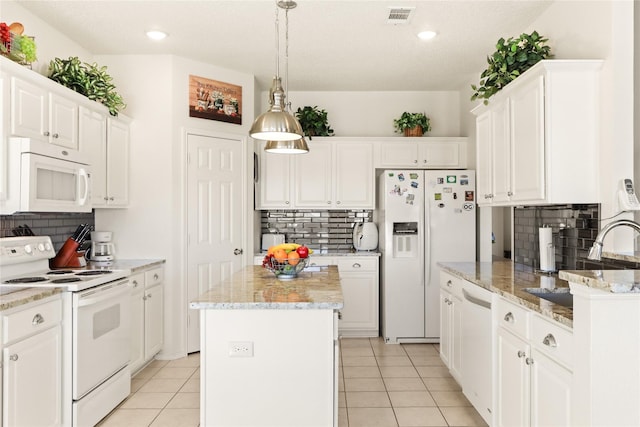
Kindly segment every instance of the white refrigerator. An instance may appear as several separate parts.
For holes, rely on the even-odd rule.
[[[470,170],[385,170],[379,175],[377,217],[379,228],[379,248],[381,252],[381,323],[382,335],[386,343],[415,342],[439,342],[439,273],[438,262],[474,262],[476,258],[476,217],[475,172]]]

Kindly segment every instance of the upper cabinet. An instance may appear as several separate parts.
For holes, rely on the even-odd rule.
[[[11,132],[12,136],[26,137],[76,150],[78,149],[78,104],[73,100],[63,96],[42,86],[37,85],[17,77],[11,77]]]
[[[565,203],[599,203],[597,166],[599,117],[599,71],[603,62],[599,60],[544,60],[534,66],[489,99],[489,104],[476,107],[473,112],[476,116],[477,170],[477,182],[478,204],[501,206],[515,205]]]
[[[374,192],[375,172],[373,164],[373,144],[362,141],[354,141],[333,137],[322,138],[317,137],[308,142],[310,149],[309,153],[292,155],[267,153],[263,151],[265,142],[259,142],[259,181],[256,193],[256,209],[374,209]]]
[[[377,153],[375,167],[379,168],[443,169],[463,169],[467,167],[467,138],[461,137],[397,137],[380,140],[377,144]]]

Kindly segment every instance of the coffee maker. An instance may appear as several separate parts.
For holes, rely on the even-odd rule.
[[[112,232],[108,231],[95,231],[91,233],[91,241],[90,260],[97,263],[113,263],[115,252],[115,248],[112,242]]]

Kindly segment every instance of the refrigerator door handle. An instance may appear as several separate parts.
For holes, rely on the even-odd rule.
[[[431,261],[431,250],[430,227],[430,206],[431,202],[429,197],[425,193],[424,220],[424,225],[423,229],[424,237],[423,241],[425,257],[425,262],[422,274],[423,274],[423,283],[425,287],[428,285],[429,280],[431,272],[430,273]]]

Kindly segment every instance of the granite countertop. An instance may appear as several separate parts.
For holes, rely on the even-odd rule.
[[[61,288],[36,288],[32,287],[28,288],[6,294],[0,295],[0,311],[1,311],[16,307],[49,297],[63,292]]]
[[[619,253],[609,252],[603,251],[602,258],[606,258],[625,261],[632,262],[640,263],[640,252],[629,252]]]
[[[614,293],[632,293],[636,294],[640,293],[640,270],[563,270],[558,274],[561,278],[573,283],[579,283],[591,288],[595,288]]]
[[[533,268],[508,261],[496,261],[494,262],[452,262],[448,263],[444,262],[438,264],[443,270],[466,280],[500,295],[511,301],[552,318],[568,327],[572,327],[573,313],[571,309],[553,303],[525,292],[523,288],[569,288],[568,282],[554,275],[535,272]]]
[[[288,280],[278,280],[274,274],[260,266],[247,266],[242,270],[235,273],[229,278],[201,295],[195,300],[190,302],[190,307],[196,309],[341,309],[343,305],[343,295],[337,266],[319,267],[312,267],[309,271],[303,270],[296,278]]]

